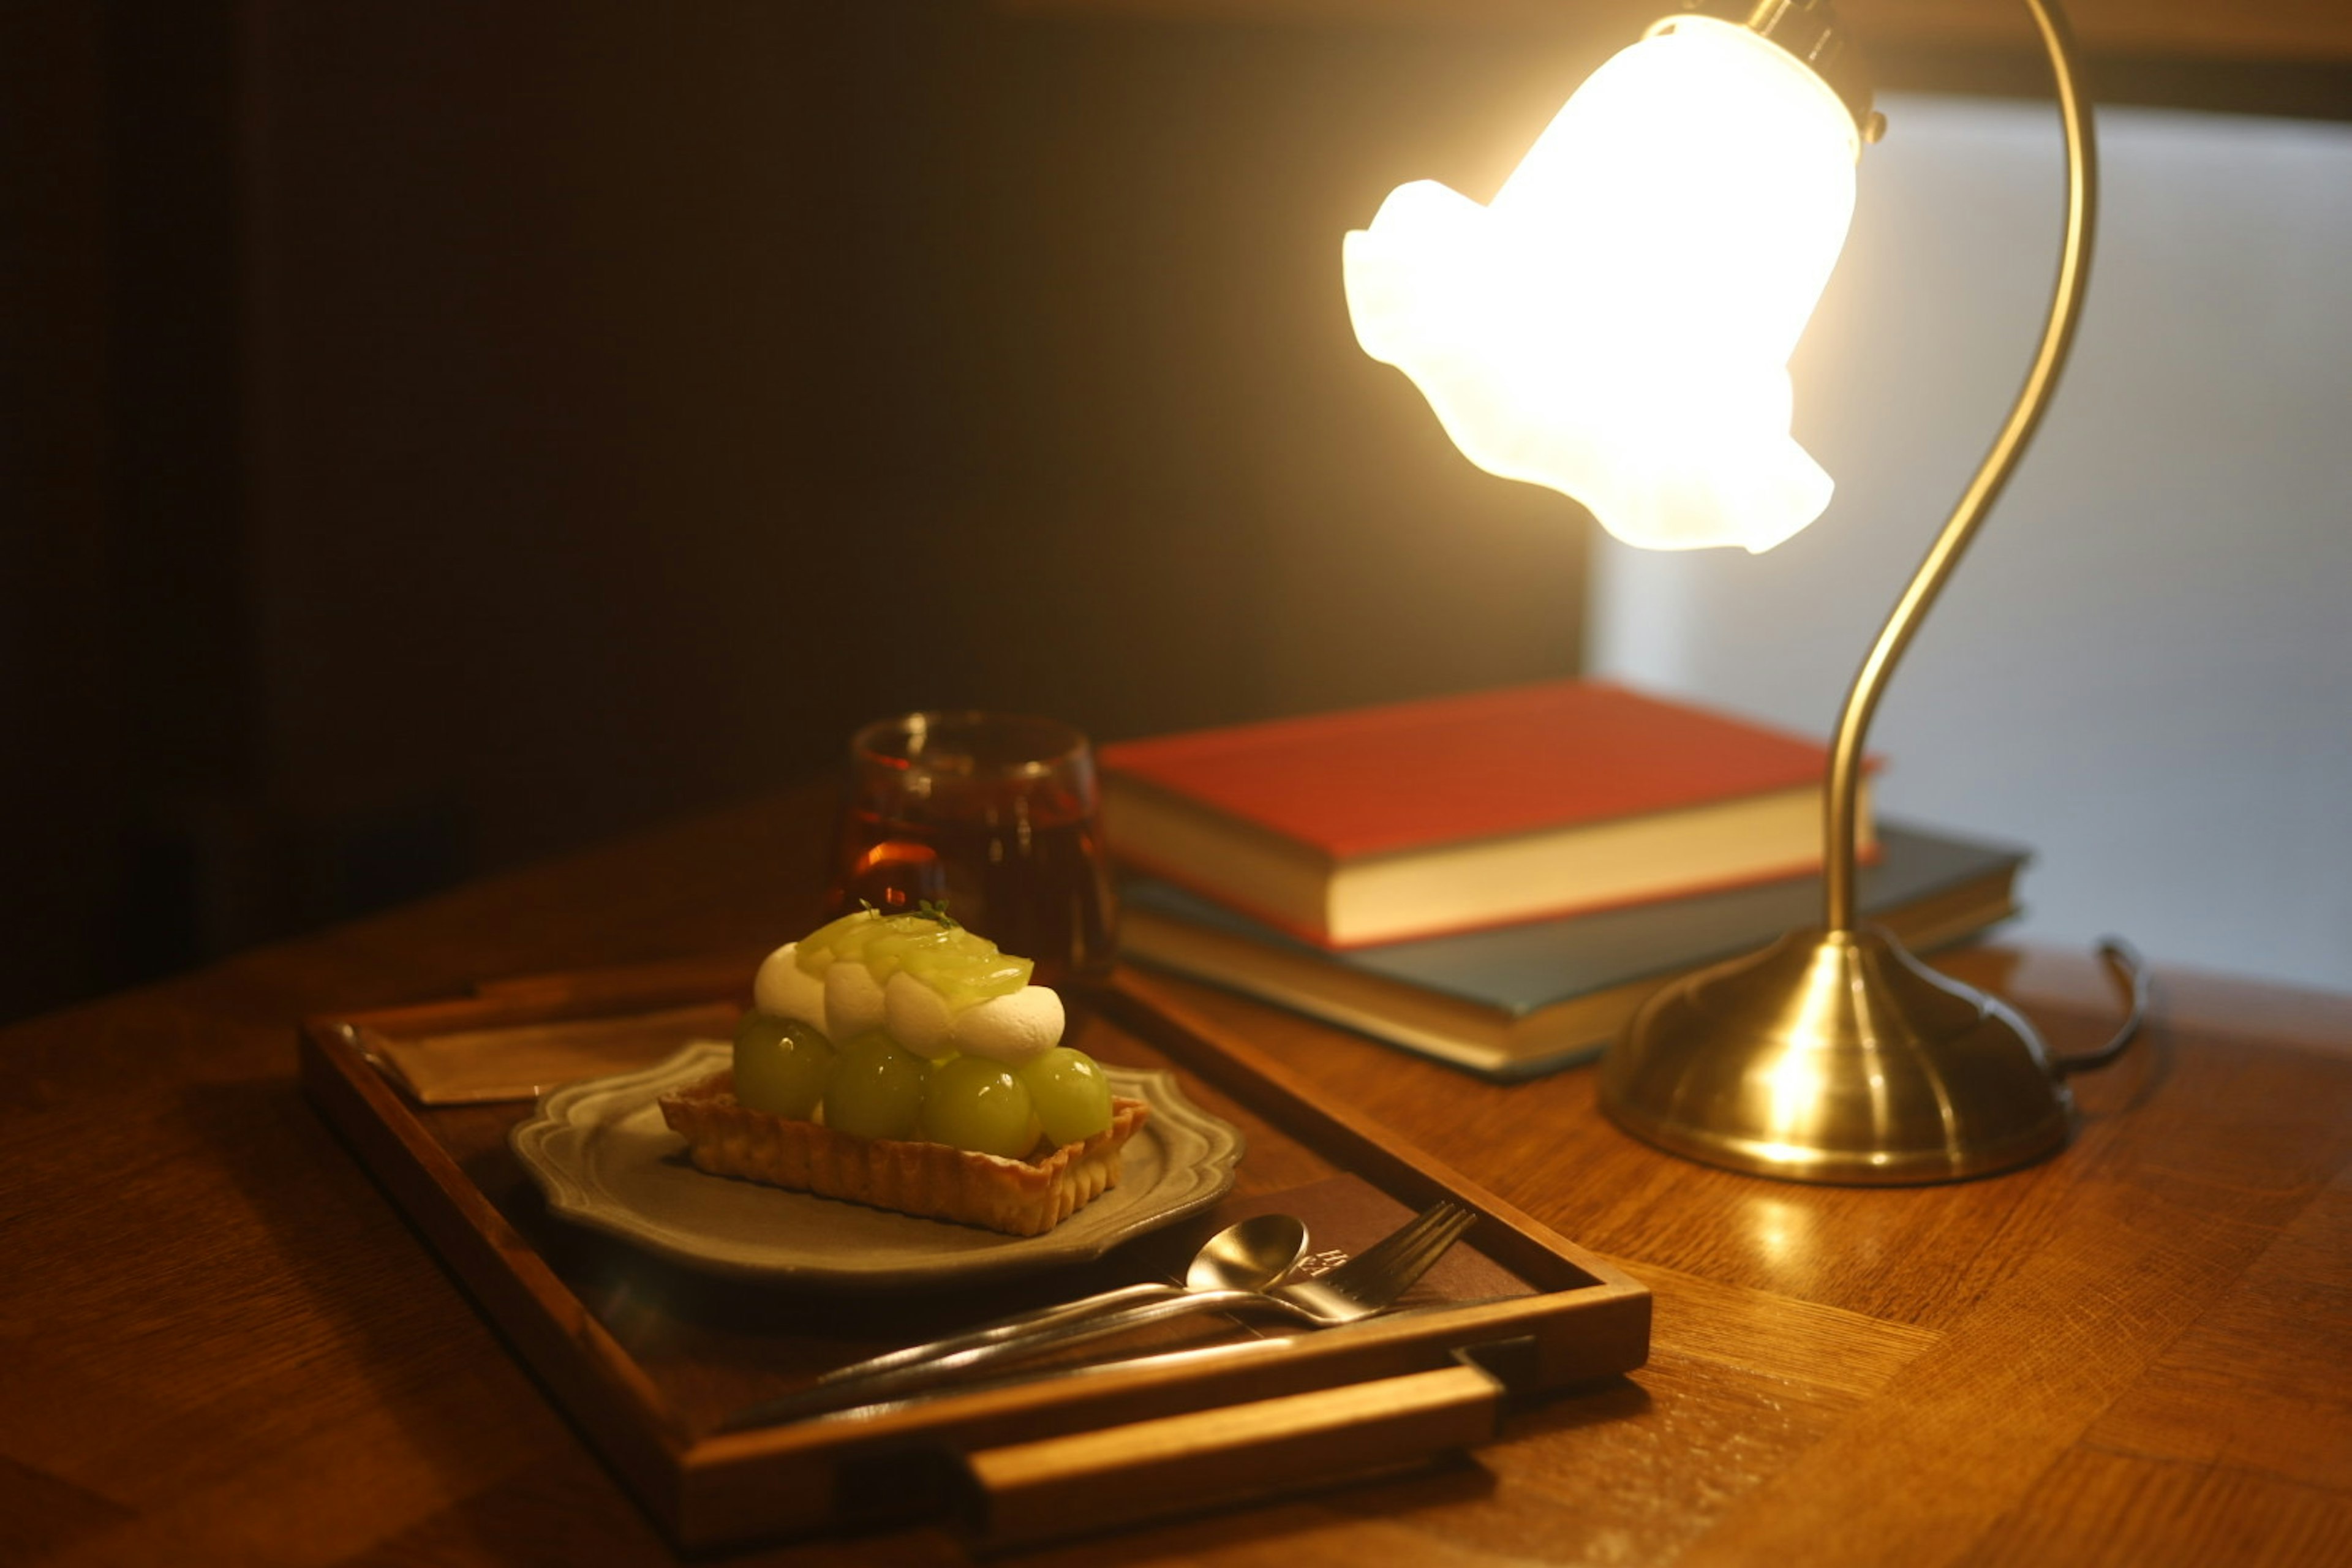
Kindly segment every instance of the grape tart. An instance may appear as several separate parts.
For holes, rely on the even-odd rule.
[[[776,951],[761,965],[728,1068],[660,1098],[661,1112],[701,1171],[1019,1236],[1040,1236],[1118,1183],[1121,1150],[1150,1115],[1143,1101],[1112,1095],[1097,1064],[1060,1041],[1066,1018],[1057,994],[1028,983],[1031,967],[928,906],[919,914],[888,915],[863,909]]]

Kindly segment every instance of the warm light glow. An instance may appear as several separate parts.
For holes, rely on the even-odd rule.
[[[1800,530],[1827,507],[1832,481],[1789,436],[1791,395],[1786,363],[1828,278],[1850,222],[1859,140],[1848,110],[1815,74],[1778,47],[1731,23],[1681,17],[1611,59],[1575,93],[1486,207],[1427,180],[1394,190],[1367,228],[1346,237],[1346,292],[1360,342],[1370,356],[1399,367],[1421,387],[1454,442],[1481,468],[1572,495],[1621,540],[1651,549],[1738,544],[1760,552]]]

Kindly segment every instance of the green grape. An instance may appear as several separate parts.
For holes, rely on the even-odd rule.
[[[856,1037],[838,1049],[826,1085],[824,1100],[827,1125],[856,1136],[903,1140],[917,1137],[926,1079],[931,1075],[931,1065],[877,1030]]]
[[[910,957],[947,943],[957,933],[954,928],[944,927],[924,917],[888,917],[879,923],[884,929],[863,942],[858,955],[878,984],[885,984]]]
[[[985,1000],[1016,992],[1028,984],[1034,964],[1031,960],[1003,954],[985,939],[959,931],[964,940],[908,952],[903,966],[947,1000],[952,1010],[960,1011]]]
[[[839,955],[842,945],[851,932],[882,918],[871,909],[861,909],[827,923],[800,941],[795,949],[794,963],[803,973],[820,976]]]
[[[1028,1089],[1047,1136],[1057,1146],[1083,1140],[1108,1129],[1113,1116],[1110,1088],[1098,1064],[1084,1053],[1068,1047],[1055,1047],[1017,1069],[1017,1076]]]
[[[950,1058],[932,1071],[922,1098],[921,1130],[926,1139],[971,1151],[1013,1158],[1025,1154],[1033,1144],[1031,1093],[1012,1072],[988,1058],[966,1056]]]
[[[993,942],[963,927],[940,927],[941,941],[924,949],[920,954],[909,956],[929,967],[951,967],[995,957],[997,951]]]
[[[951,930],[925,915],[884,915],[870,910],[862,910],[831,922],[802,940],[795,952],[795,962],[805,973],[821,975],[833,963],[848,961],[866,963],[878,981],[887,981],[907,949],[938,942]]]
[[[828,1038],[807,1025],[753,1011],[746,1012],[738,1026],[733,1047],[733,1084],[737,1101],[749,1108],[796,1120],[810,1119],[824,1091],[836,1053]]]

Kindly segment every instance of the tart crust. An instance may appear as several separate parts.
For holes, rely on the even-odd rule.
[[[691,1162],[704,1171],[919,1215],[970,1224],[1017,1236],[1041,1235],[1119,1182],[1120,1149],[1149,1117],[1149,1106],[1139,1100],[1115,1097],[1110,1128],[1030,1160],[1007,1159],[933,1142],[870,1139],[744,1107],[733,1098],[731,1069],[724,1069],[660,1098],[659,1106],[669,1128],[686,1137]]]

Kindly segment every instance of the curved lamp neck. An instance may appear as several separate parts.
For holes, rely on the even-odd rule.
[[[1896,604],[1852,682],[1835,734],[1828,776],[1825,815],[1825,924],[1832,932],[1855,929],[1858,805],[1865,738],[1880,698],[1893,669],[2021,458],[2050,401],[2074,336],[2091,263],[2096,200],[2095,149],[2087,105],[2078,88],[2071,37],[2055,0],[2027,0],[2052,65],[2067,154],[2067,202],[2064,237],[2051,304],[2041,343],[2015,405],[1978,471]]]

